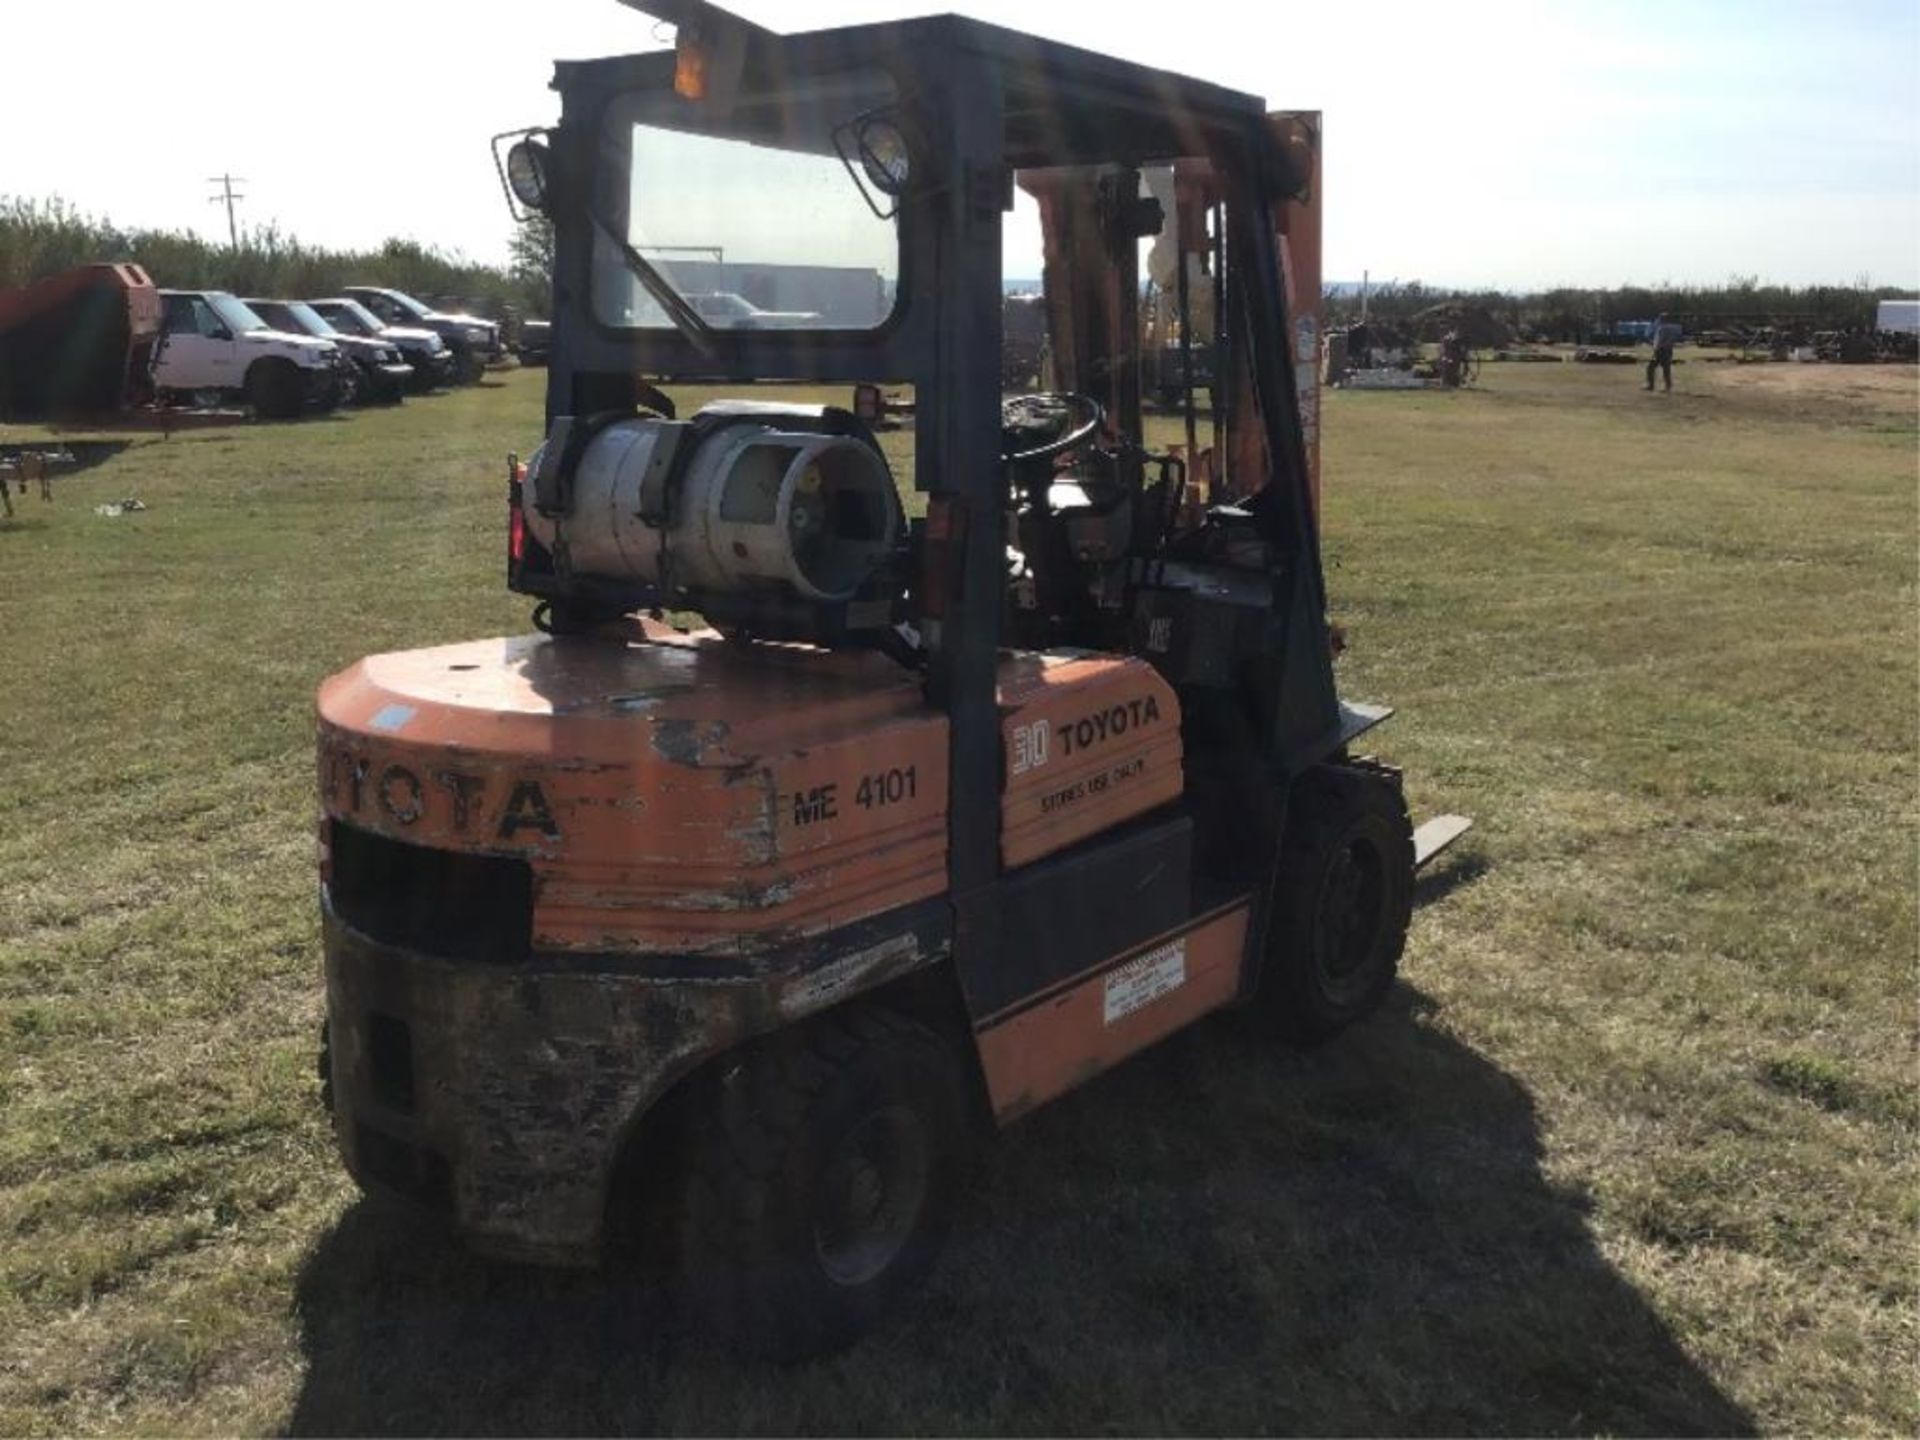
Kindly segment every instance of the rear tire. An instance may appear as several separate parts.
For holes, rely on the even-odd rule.
[[[718,1076],[693,1133],[693,1153],[679,1220],[683,1277],[688,1297],[705,1324],[738,1350],[775,1360],[795,1360],[842,1350],[874,1325],[929,1269],[947,1232],[959,1170],[965,1111],[956,1058],[932,1031],[889,1010],[856,1006],[751,1048]]]
[[[1294,784],[1280,856],[1276,900],[1259,994],[1260,1004],[1281,1034],[1295,1043],[1311,1044],[1326,1040],[1376,1008],[1393,986],[1411,915],[1413,872],[1412,824],[1397,779],[1388,772],[1330,763],[1309,771]]]
[[[324,1018],[321,1023],[319,1045],[316,1062],[317,1076],[320,1088],[320,1097],[323,1108],[330,1116],[335,1110],[335,1097],[333,1084],[330,1030],[330,1020]]]

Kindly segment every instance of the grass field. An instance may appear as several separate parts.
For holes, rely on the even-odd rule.
[[[1416,805],[1476,815],[1475,839],[1426,882],[1397,995],[1382,1015],[1318,1053],[1274,1051],[1229,1019],[1201,1026],[1019,1125],[986,1152],[935,1283],[895,1328],[837,1360],[786,1372],[741,1366],[596,1280],[486,1266],[356,1198],[335,1160],[312,1072],[318,1014],[310,700],[320,677],[365,651],[522,629],[526,610],[501,585],[501,456],[536,440],[541,382],[534,374],[381,414],[143,440],[0,527],[0,1431],[591,1432],[1915,1432],[1920,1168],[1916,1166],[1916,749],[1920,744],[1914,372],[1693,365],[1673,397],[1643,395],[1631,370],[1489,365],[1476,394],[1337,394],[1327,410],[1329,592],[1351,639],[1344,690],[1402,707],[1379,749],[1407,767]],[[108,520],[91,507],[129,494],[151,509]]]

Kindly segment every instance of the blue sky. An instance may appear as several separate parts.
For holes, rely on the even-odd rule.
[[[1920,284],[1920,2],[1711,0],[1332,4],[1197,0],[1152,4],[956,0],[962,12],[1249,89],[1278,106],[1326,111],[1329,276],[1503,285],[1717,282],[1739,274],[1797,283]],[[610,0],[548,0],[529,6],[457,0],[338,0],[281,27],[266,22],[295,8],[249,0],[176,0],[163,10],[125,0],[29,8],[15,0],[6,21],[7,83],[0,86],[0,192],[62,196],[127,223],[225,230],[204,178],[228,170],[248,178],[243,220],[271,221],[320,244],[365,245],[398,233],[489,260],[503,254],[508,229],[485,142],[493,132],[553,118],[550,60],[652,48],[657,26]],[[738,10],[779,30],[864,21],[941,8],[886,0],[735,0]],[[1032,237],[1017,225],[1008,240],[1015,271]],[[105,101],[85,98],[75,82],[84,72]],[[140,42],[99,43],[115,30]]]

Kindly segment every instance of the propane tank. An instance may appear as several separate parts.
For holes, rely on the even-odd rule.
[[[784,582],[807,601],[847,601],[887,563],[904,525],[898,495],[885,460],[872,446],[846,436],[779,430],[770,423],[740,421],[702,435],[684,423],[637,417],[610,425],[585,445],[572,478],[570,504],[561,516],[540,513],[530,486],[522,507],[530,533],[577,574],[637,581],[670,591],[721,592]],[[662,502],[665,476],[688,444],[697,447],[681,466],[670,503]]]

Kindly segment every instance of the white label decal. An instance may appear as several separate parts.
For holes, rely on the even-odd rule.
[[[1185,981],[1185,940],[1181,937],[1126,963],[1106,978],[1104,1012],[1105,1024],[1109,1025],[1180,987]]]
[[[1013,748],[1011,774],[1018,775],[1047,764],[1050,738],[1050,723],[1042,719],[1025,726],[1015,725],[1012,730]]]

